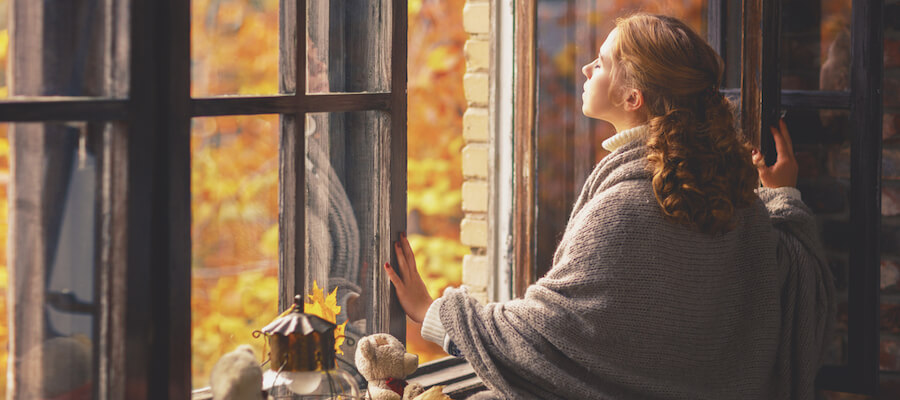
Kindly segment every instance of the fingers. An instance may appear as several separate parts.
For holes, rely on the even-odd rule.
[[[414,264],[414,256],[409,242],[405,234],[406,233],[401,233],[401,247],[405,256],[406,260],[413,260],[410,264]]]
[[[765,168],[765,161],[763,155],[757,150],[759,149],[753,149],[751,152],[752,162],[758,169]]]
[[[405,256],[404,251],[401,246],[400,242],[394,242],[394,248],[400,269],[404,276],[408,276],[408,269],[409,271],[408,261]]]
[[[402,279],[398,276],[389,263],[385,263],[384,266],[386,272],[389,278],[394,285],[398,290],[403,288],[403,283]]]
[[[780,161],[784,156],[784,159],[792,159],[794,155],[792,144],[787,127],[782,119],[779,123],[779,128],[769,127],[773,137],[776,151],[778,155],[778,159],[776,162]]]

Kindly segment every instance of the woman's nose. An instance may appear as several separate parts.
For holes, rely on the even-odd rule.
[[[588,78],[590,78],[591,64],[588,64],[584,66],[583,65],[582,70],[583,74]]]

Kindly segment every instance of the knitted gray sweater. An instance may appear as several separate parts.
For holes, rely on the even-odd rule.
[[[761,202],[737,212],[737,229],[715,238],[664,220],[650,185],[645,146],[639,139],[619,149],[597,165],[578,198],[548,274],[526,290],[525,298],[482,306],[462,289],[447,289],[442,298],[438,313],[448,336],[486,384],[498,397],[564,399],[788,399],[813,399],[813,385],[834,314],[832,278],[823,255],[812,214],[802,202],[775,191],[760,189]]]

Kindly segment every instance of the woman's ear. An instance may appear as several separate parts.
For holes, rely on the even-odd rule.
[[[625,111],[630,112],[634,112],[640,110],[643,105],[643,96],[642,92],[638,89],[633,88],[627,90],[625,99],[624,106]]]

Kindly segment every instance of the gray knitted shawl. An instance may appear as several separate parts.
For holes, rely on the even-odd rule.
[[[651,188],[644,144],[635,140],[602,160],[588,179],[576,203],[549,273],[527,289],[524,299],[481,305],[462,289],[447,289],[440,307],[440,319],[449,336],[494,395],[504,398],[592,399],[810,399],[834,311],[832,280],[810,211],[802,202],[775,191],[760,189],[761,202],[737,212],[737,229],[715,238],[664,220]]]

